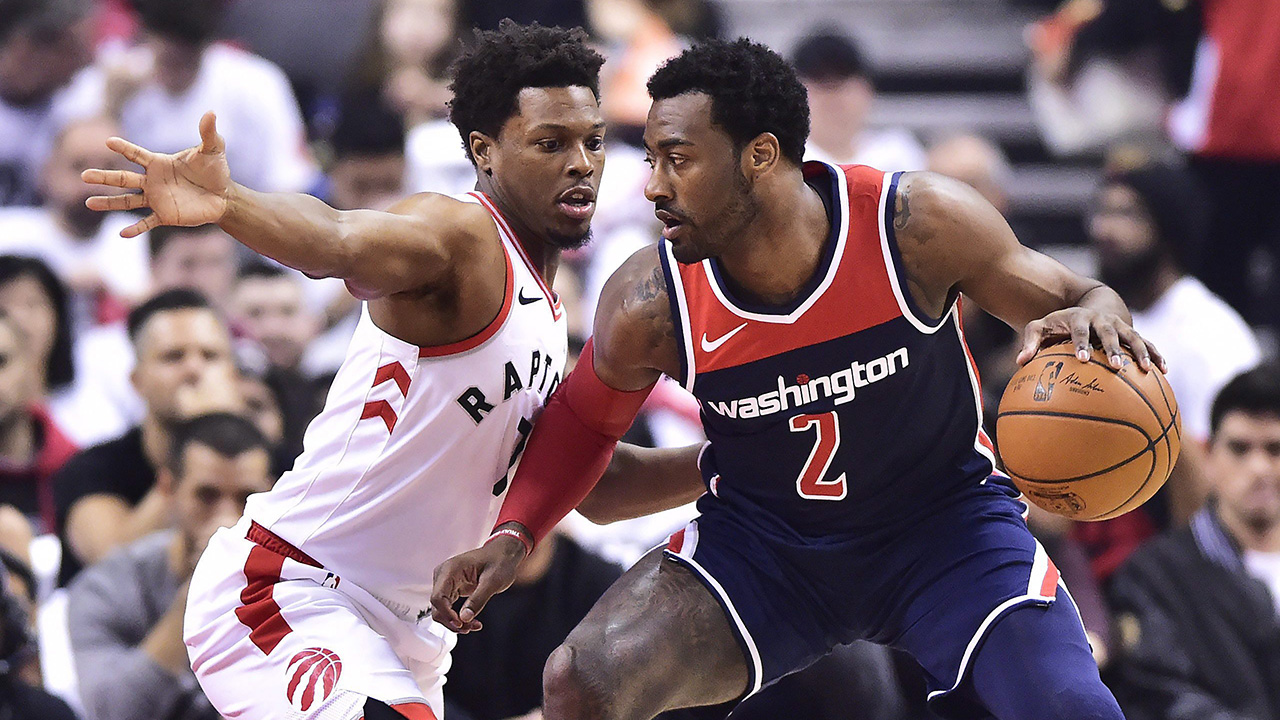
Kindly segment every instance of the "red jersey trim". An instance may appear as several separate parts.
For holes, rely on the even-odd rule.
[[[503,303],[497,315],[491,323],[478,333],[466,339],[446,345],[423,347],[419,347],[419,358],[437,358],[466,352],[480,346],[494,336],[507,320],[513,303],[514,287],[514,270],[509,251],[503,243],[506,277]]]
[[[541,274],[534,265],[521,244],[502,213],[487,195],[478,191],[471,191],[470,195],[478,199],[494,218],[526,266],[530,271],[552,310],[553,319],[558,321],[563,315],[562,307],[559,296],[552,291],[546,284]]]
[[[843,168],[823,162],[812,161],[805,164],[806,169],[820,166],[836,178],[836,192],[831,202],[839,218],[839,226],[836,233],[834,250],[822,279],[806,298],[793,310],[784,314],[753,312],[741,307],[730,299],[721,284],[718,272],[710,259],[701,262],[707,282],[714,296],[724,308],[742,319],[775,324],[793,324],[808,310],[817,303],[834,282],[838,274],[847,245],[850,217],[850,205],[848,179]]]

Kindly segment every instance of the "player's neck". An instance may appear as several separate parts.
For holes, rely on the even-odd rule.
[[[784,305],[797,297],[817,271],[830,233],[830,223],[825,206],[816,191],[807,186],[798,167],[794,171],[794,177],[779,178],[778,190],[759,193],[759,212],[732,249],[719,257],[720,262],[732,283],[735,291],[769,305]]]
[[[514,235],[514,239],[524,251],[533,267],[542,277],[549,288],[553,284],[560,261],[561,249],[544,236],[530,229],[511,208],[510,204],[506,202],[501,192],[482,174],[478,180],[477,189],[489,197]]]

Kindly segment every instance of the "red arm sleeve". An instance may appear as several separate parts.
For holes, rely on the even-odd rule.
[[[593,344],[589,339],[576,365],[550,399],[535,424],[498,518],[497,526],[514,521],[523,525],[533,533],[535,542],[539,541],[566,515],[584,499],[605,472],[619,438],[627,431],[654,385],[635,391],[621,391],[608,386],[596,375],[593,364]]]

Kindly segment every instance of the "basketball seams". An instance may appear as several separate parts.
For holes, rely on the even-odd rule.
[[[1108,473],[1133,461],[1147,452],[1153,452],[1153,470],[1155,465],[1155,447],[1161,440],[1165,440],[1170,457],[1172,457],[1172,449],[1167,440],[1170,428],[1161,424],[1162,432],[1153,438],[1142,427],[1128,421],[1082,414],[1057,411],[1019,410],[997,413],[997,424],[1002,416],[1026,416],[1059,417],[1117,425],[1132,428],[1142,434],[1147,441],[1146,447],[1122,461],[1107,468],[1083,475],[1053,480],[1032,478],[1010,470],[1010,473],[1020,479],[1039,484],[1058,484],[1076,482]],[[1007,461],[1004,461],[1005,469],[1009,469]]]

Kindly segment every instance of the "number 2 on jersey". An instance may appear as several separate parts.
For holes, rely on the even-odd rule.
[[[789,425],[791,432],[805,432],[812,428],[816,428],[816,439],[812,450],[796,482],[797,492],[803,498],[815,500],[843,500],[847,495],[847,485],[846,474],[842,472],[833,480],[824,479],[840,442],[839,426],[835,412],[831,411],[820,414],[806,414],[795,416],[790,419]]]

